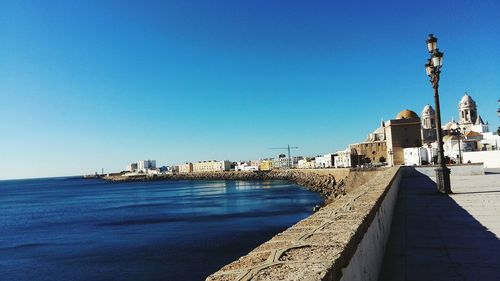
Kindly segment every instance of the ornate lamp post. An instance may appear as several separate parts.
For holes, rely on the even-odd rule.
[[[458,137],[458,142],[459,156],[458,163],[461,164],[462,164],[462,160],[461,145],[462,133],[461,128],[456,128],[458,129],[451,129],[451,134]]]
[[[497,111],[498,116],[500,117],[500,97],[498,100],[499,105],[499,109]]]
[[[498,100],[499,105],[499,109],[497,111],[498,117],[500,117],[500,97]],[[497,132],[498,135],[500,135],[500,127],[498,127]],[[498,151],[498,147],[497,145],[497,149]]]
[[[430,34],[426,42],[430,57],[425,65],[427,75],[430,77],[430,81],[434,90],[434,94],[436,113],[436,129],[438,145],[438,163],[439,167],[435,169],[436,173],[436,178],[438,191],[442,193],[448,194],[452,193],[450,182],[450,169],[446,167],[443,147],[441,121],[439,97],[438,91],[443,55],[437,47],[437,38]]]

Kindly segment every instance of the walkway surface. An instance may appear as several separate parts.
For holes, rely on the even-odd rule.
[[[434,180],[421,174],[404,177],[401,184],[390,236],[388,242],[379,280],[500,280],[500,173],[489,173],[481,176],[452,176],[452,189],[454,193],[450,196],[437,193]]]

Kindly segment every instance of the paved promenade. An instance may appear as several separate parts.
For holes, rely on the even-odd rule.
[[[398,197],[391,233],[385,255],[379,280],[496,280],[500,280],[500,175],[499,171],[492,171],[497,172],[479,176],[452,176],[452,189],[454,193],[450,196],[438,194],[433,179],[420,175],[403,178]]]

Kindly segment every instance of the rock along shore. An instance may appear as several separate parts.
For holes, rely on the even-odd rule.
[[[272,180],[283,180],[290,181],[311,190],[319,193],[326,198],[332,198],[345,194],[345,187],[344,180],[337,181],[334,175],[330,174],[322,174],[306,172],[299,170],[273,170],[271,171],[247,172],[236,171],[218,172],[209,172],[182,174],[166,175],[123,176],[119,175],[107,176],[102,179],[113,182],[147,181],[168,180],[255,180],[259,181]]]

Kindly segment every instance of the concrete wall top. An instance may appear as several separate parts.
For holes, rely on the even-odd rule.
[[[322,169],[295,169],[293,170],[298,171],[306,173],[313,173],[323,175],[327,175],[327,174],[335,176],[335,178],[339,179],[346,178],[349,174],[351,170],[350,168],[326,168]]]
[[[451,174],[455,176],[485,175],[484,167],[482,163],[475,163],[473,164],[451,165],[446,166],[451,169]],[[435,170],[438,166],[432,165],[434,166],[407,166],[408,170],[407,168],[402,171],[408,176],[423,174],[430,177],[435,177],[436,173]],[[413,169],[409,169],[410,168],[415,168]]]

